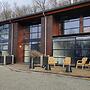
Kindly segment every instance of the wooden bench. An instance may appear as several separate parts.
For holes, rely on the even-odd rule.
[[[48,57],[48,65],[54,65],[54,67],[57,62],[55,58],[53,57]]]

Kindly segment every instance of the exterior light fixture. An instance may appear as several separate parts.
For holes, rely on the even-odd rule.
[[[22,48],[22,45],[19,45],[19,48]]]

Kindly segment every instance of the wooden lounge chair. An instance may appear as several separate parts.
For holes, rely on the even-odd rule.
[[[64,61],[63,62],[63,69],[65,65],[67,65],[71,66],[71,57],[65,57]]]
[[[55,58],[50,56],[48,58],[48,65],[54,65],[54,67],[57,62]]]
[[[77,69],[79,67],[77,66],[82,66],[82,70],[83,69],[85,65],[88,58],[87,57],[83,57],[82,60],[78,60],[76,66]]]

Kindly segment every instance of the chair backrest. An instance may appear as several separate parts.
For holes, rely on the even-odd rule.
[[[56,63],[56,59],[53,57],[48,57],[48,64],[55,64]]]
[[[71,63],[71,57],[65,57],[64,61],[64,65],[70,65]]]
[[[82,60],[82,64],[86,64],[86,62],[88,58],[87,57],[83,57]]]

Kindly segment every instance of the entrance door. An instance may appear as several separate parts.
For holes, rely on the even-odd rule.
[[[30,59],[30,47],[27,43],[27,45],[25,45],[24,52],[24,61],[25,63],[29,63]]]

